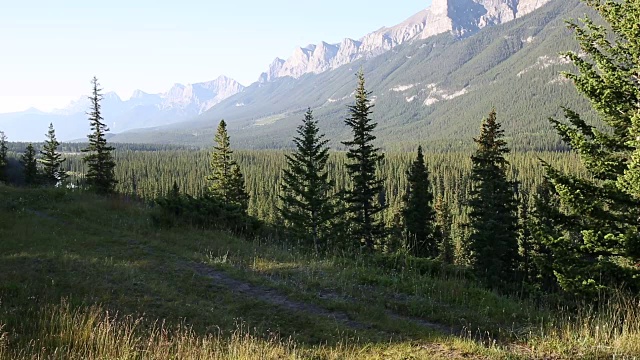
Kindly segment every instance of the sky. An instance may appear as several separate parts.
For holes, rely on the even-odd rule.
[[[294,0],[178,0],[110,0],[106,1],[70,0],[0,0],[0,113],[19,111],[32,107],[45,111],[60,108],[90,91],[90,79],[96,75],[105,91],[114,91],[126,100],[137,88],[149,93],[165,92],[175,83],[193,83],[211,80],[225,74],[245,85],[252,84],[276,57],[288,58],[295,48],[325,41],[336,44],[346,37],[357,39],[383,26],[393,26],[430,5],[431,0],[404,0],[396,2],[377,0],[328,0],[316,1]]]

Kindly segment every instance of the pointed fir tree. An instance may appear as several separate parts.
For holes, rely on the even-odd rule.
[[[435,213],[433,207],[433,195],[430,181],[421,146],[419,146],[416,159],[407,172],[407,176],[408,186],[407,191],[403,198],[404,206],[403,211],[404,222],[406,229],[406,235],[414,256],[436,258],[438,251],[438,243],[435,234]]]
[[[565,108],[565,122],[551,120],[560,135],[580,156],[590,175],[587,179],[564,173],[547,165],[547,175],[557,194],[565,217],[561,219],[564,232],[549,244],[556,260],[554,269],[561,287],[568,292],[587,298],[596,298],[604,293],[622,288],[640,291],[640,200],[638,171],[640,160],[640,121],[639,117],[640,91],[639,79],[640,59],[640,28],[637,23],[640,18],[640,2],[634,0],[608,1],[584,0],[586,4],[593,8],[605,22],[606,26],[596,25],[590,18],[568,24],[574,33],[582,53],[570,52],[565,54],[574,64],[579,72],[564,74],[590,102],[603,126],[589,125],[578,113]],[[574,218],[581,221],[568,222]]]
[[[216,144],[210,156],[210,175],[206,178],[209,183],[208,192],[209,194],[220,201],[225,205],[229,205],[236,206],[246,211],[248,204],[248,196],[245,190],[244,178],[237,164],[233,158],[233,152],[230,146],[230,138],[227,132],[225,120],[220,120],[214,140]]]
[[[250,197],[246,190],[244,177],[238,164],[233,164],[231,171],[231,186],[229,195],[230,203],[235,205],[239,207],[242,211],[246,213],[249,203]],[[273,210],[272,213],[276,213]]]
[[[106,134],[109,130],[101,114],[101,101],[103,97],[97,78],[95,77],[91,80],[92,86],[92,95],[88,97],[90,101],[89,120],[92,133],[88,134],[89,143],[87,147],[81,151],[87,154],[82,158],[87,167],[87,172],[85,176],[86,184],[93,190],[102,195],[114,193],[117,182],[114,171],[116,164],[113,157],[114,148],[107,145]]]
[[[58,151],[59,143],[56,138],[55,131],[52,124],[50,124],[48,132],[46,135],[47,138],[43,146],[43,150],[40,151],[41,157],[39,161],[42,165],[42,180],[45,185],[54,186],[67,178],[66,172],[62,169],[62,165],[66,160]]]
[[[0,130],[0,182],[6,182],[7,180],[8,155],[8,151],[7,138],[4,132]]]
[[[329,179],[329,175],[326,167],[329,156],[328,140],[325,140],[318,127],[318,122],[314,119],[312,111],[309,107],[301,124],[297,129],[297,135],[293,141],[297,149],[292,155],[286,155],[287,168],[283,170],[283,180],[280,197],[282,205],[279,209],[281,216],[289,223],[294,236],[312,246],[316,253],[327,249],[330,238],[332,221],[335,217],[335,209],[332,202],[331,195],[333,184]]]
[[[168,196],[171,199],[176,199],[180,197],[180,195],[181,195],[179,186],[176,180],[174,180],[173,184]]]
[[[435,234],[439,240],[438,247],[438,259],[443,262],[449,264],[453,264],[455,260],[455,250],[453,244],[451,231],[452,223],[451,213],[442,196],[438,196],[434,205],[435,215],[436,230]]]
[[[533,260],[534,244],[533,236],[530,225],[531,221],[531,217],[528,205],[528,195],[523,193],[523,197],[520,202],[518,208],[518,233],[519,255],[520,263],[518,267],[521,275],[522,281],[528,285],[535,283],[535,265]]]
[[[346,191],[345,198],[350,216],[350,233],[355,240],[371,251],[386,236],[386,230],[384,224],[380,218],[381,212],[385,209],[385,205],[376,200],[383,191],[383,180],[377,178],[376,171],[379,162],[383,160],[385,156],[372,144],[376,137],[371,133],[378,126],[370,117],[374,106],[369,99],[370,93],[365,88],[365,79],[362,69],[358,74],[358,84],[355,94],[355,104],[349,107],[350,116],[345,120],[345,124],[351,128],[353,139],[342,143],[348,147],[347,158],[351,161],[346,165],[351,181],[351,188]]]
[[[506,143],[503,139],[504,133],[496,118],[496,113],[493,109],[488,117],[483,122],[479,138],[473,140],[477,145],[477,149],[472,158],[472,186],[470,201],[469,225],[471,232],[468,240],[469,258],[472,266],[477,276],[493,287],[500,287],[515,280],[518,262],[518,230],[517,205],[514,191],[515,183],[507,179],[506,170],[508,163],[504,156],[509,150]]]
[[[39,179],[39,174],[37,164],[37,157],[35,149],[30,142],[26,148],[25,153],[21,157],[20,161],[23,166],[24,181],[27,186],[32,186],[37,184]]]
[[[549,293],[558,290],[558,283],[554,271],[555,267],[561,270],[566,266],[570,266],[573,261],[571,254],[559,251],[554,254],[552,250],[563,233],[562,223],[569,223],[580,222],[579,218],[566,216],[560,210],[560,200],[550,180],[545,178],[542,183],[536,186],[534,197],[533,209],[529,215],[527,225],[531,234],[531,248],[532,268],[531,285],[544,292]]]

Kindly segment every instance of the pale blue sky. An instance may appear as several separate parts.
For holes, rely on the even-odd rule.
[[[191,83],[210,80],[224,74],[248,85],[256,80],[276,56],[287,59],[295,47],[323,41],[338,42],[345,37],[358,38],[383,26],[395,25],[429,5],[430,0],[404,0],[392,2],[377,0],[324,0],[318,1],[296,0],[228,0],[224,1],[200,0],[109,0],[100,2],[88,0],[0,0],[0,113],[23,110],[32,106],[45,110],[61,107],[88,92],[90,79],[96,74],[106,91],[114,91],[127,99],[136,88],[151,93],[166,91],[174,83]]]

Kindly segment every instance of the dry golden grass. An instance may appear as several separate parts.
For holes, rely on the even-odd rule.
[[[110,359],[119,360],[154,360],[177,359],[221,360],[270,359],[324,359],[331,360],[346,359],[451,359],[464,358],[481,359],[505,356],[499,349],[478,351],[471,345],[466,352],[459,341],[427,344],[412,342],[359,345],[344,343],[331,346],[320,345],[309,347],[298,346],[293,339],[280,339],[276,334],[266,338],[254,335],[241,324],[235,331],[200,336],[188,327],[180,326],[171,329],[158,322],[148,323],[145,319],[114,315],[98,306],[73,309],[64,301],[61,305],[47,307],[37,312],[38,318],[29,320],[37,322],[25,326],[37,329],[38,334],[34,337],[16,337],[0,330],[0,360],[15,360],[53,359],[86,360]]]

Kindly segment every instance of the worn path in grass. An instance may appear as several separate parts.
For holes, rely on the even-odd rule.
[[[292,299],[274,289],[250,283],[233,278],[223,271],[215,269],[205,264],[193,262],[189,263],[179,259],[174,255],[169,256],[178,261],[181,267],[190,269],[199,275],[211,279],[217,287],[221,285],[236,293],[263,301],[272,305],[294,312],[302,312],[312,315],[323,316],[334,320],[353,329],[365,329],[372,328],[372,325],[351,319],[347,313],[339,311],[326,309],[317,305]],[[424,319],[400,315],[386,309],[385,315],[394,320],[405,321],[426,329],[449,335],[459,335],[463,330],[452,327],[428,321]],[[54,217],[41,211],[29,209],[29,212],[43,219],[56,221],[65,226],[75,226],[70,223]],[[157,251],[149,246],[143,244],[136,240],[129,240],[131,245],[138,246],[151,255],[157,255]],[[343,301],[348,299],[338,294],[330,292],[324,292],[321,298],[339,299]]]
[[[233,278],[223,271],[215,269],[205,264],[181,261],[174,255],[169,255],[177,261],[181,267],[190,269],[199,275],[211,279],[217,287],[221,285],[236,293],[263,301],[272,305],[294,312],[303,312],[311,315],[322,316],[333,319],[342,324],[354,329],[363,329],[372,328],[372,325],[351,319],[347,313],[339,311],[326,309],[317,305],[292,299],[274,289],[250,283]],[[462,329],[456,329],[452,327],[417,318],[400,315],[386,310],[385,315],[394,320],[405,321],[426,329],[450,335],[456,335],[461,333]],[[28,211],[38,217],[48,220],[54,220],[65,226],[78,226],[54,217],[41,211],[30,209]],[[138,246],[151,255],[157,255],[157,251],[149,246],[143,244],[136,240],[129,240],[131,245]],[[345,300],[340,294],[325,292],[321,297]]]
[[[187,308],[173,313],[174,305],[183,300],[185,305],[225,313],[259,329],[274,329],[283,336],[290,336],[309,347],[317,343],[338,344],[340,335],[363,344],[401,344],[412,351],[437,357],[458,358],[484,358],[484,351],[491,351],[463,334],[462,330],[418,317],[399,313],[380,305],[379,299],[374,303],[322,284],[301,283],[302,288],[283,283],[245,263],[252,255],[248,252],[236,250],[261,246],[230,237],[226,238],[213,233],[189,230],[188,237],[180,230],[158,230],[144,225],[149,219],[144,211],[135,212],[131,210],[137,204],[111,204],[109,200],[98,200],[77,206],[72,203],[44,205],[26,203],[16,214],[32,218],[28,228],[50,228],[52,223],[56,224],[55,231],[63,233],[62,242],[43,243],[57,246],[51,256],[84,257],[109,263],[103,269],[95,269],[85,272],[77,269],[79,276],[99,276],[99,294],[94,296],[90,292],[87,299],[96,299],[116,311],[131,313],[151,311],[151,316],[168,317],[170,322],[180,319],[197,326],[198,331],[208,331],[219,324],[227,325],[227,318],[218,323],[219,315],[208,315],[203,320]],[[107,271],[116,263],[121,267],[132,261],[138,263],[112,279]],[[262,249],[258,252],[275,263],[286,262],[279,248],[272,254]],[[124,300],[105,293],[103,287],[128,289]],[[98,221],[87,215],[92,207],[97,205],[105,209]],[[217,252],[233,254],[229,261],[210,258],[212,250],[210,246]],[[68,287],[70,295],[82,302],[83,288]],[[46,266],[55,267],[57,259],[51,258]],[[166,294],[164,288],[155,290],[155,286],[167,286]]]
[[[286,309],[292,311],[309,313],[314,315],[325,316],[333,319],[355,329],[370,328],[373,326],[353,320],[344,312],[329,310],[316,305],[295,300],[293,300],[274,289],[264,287],[235,279],[226,274],[225,272],[211,268],[205,264],[194,264],[190,266],[198,275],[210,278],[218,285],[223,285],[229,288],[234,292],[259,299],[269,303]],[[461,333],[450,327],[434,323],[421,319],[403,316],[394,313],[386,310],[386,314],[390,319],[406,321],[429,330],[443,333],[453,335]],[[322,297],[342,298],[340,295],[333,293],[325,293]]]
[[[354,320],[345,312],[330,310],[314,304],[292,299],[275,289],[255,284],[234,278],[222,270],[215,269],[205,263],[187,262],[172,255],[180,267],[191,270],[198,275],[211,279],[214,286],[223,286],[238,294],[263,301],[272,305],[294,312],[303,312],[312,315],[327,317],[354,329],[370,329],[373,325]],[[461,333],[462,329],[457,329],[444,325],[435,323],[422,319],[399,315],[388,310],[384,313],[393,320],[405,321],[426,329],[449,335],[456,335]],[[131,244],[142,247],[145,252],[155,255],[157,251],[134,240],[130,240]],[[347,299],[336,293],[324,292],[322,298],[327,298],[344,300]]]

